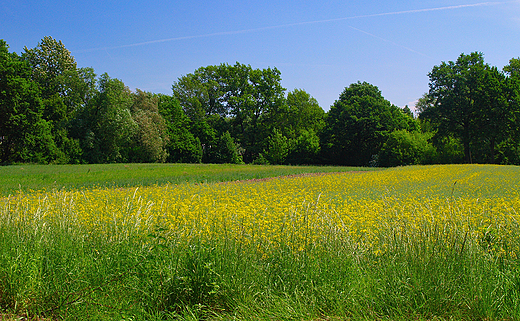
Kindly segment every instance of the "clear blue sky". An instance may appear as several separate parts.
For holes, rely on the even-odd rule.
[[[328,110],[345,87],[357,81],[366,81],[379,87],[384,97],[397,106],[411,105],[428,90],[428,72],[443,61],[456,60],[461,53],[483,52],[486,62],[501,69],[511,58],[520,56],[520,1],[439,0],[399,1],[338,1],[334,0],[314,1],[273,1],[201,1],[197,0],[153,1],[77,0],[73,1],[25,0],[1,0],[0,5],[0,38],[9,44],[11,52],[22,53],[24,46],[33,49],[45,35],[61,40],[72,53],[80,67],[93,67],[97,75],[107,72],[111,77],[120,79],[133,90],[137,89],[170,95],[172,82],[202,66],[239,62],[257,68],[277,67],[282,72],[282,85],[289,90],[302,88],[315,97],[324,109]]]

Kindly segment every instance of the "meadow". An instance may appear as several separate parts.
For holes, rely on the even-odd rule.
[[[331,166],[294,166],[260,165],[210,164],[153,164],[106,164],[72,165],[30,165],[0,166],[0,196],[5,196],[19,192],[28,192],[40,190],[73,189],[99,187],[125,187],[188,183],[207,183],[264,178],[280,176],[297,175],[309,173],[342,172],[360,169],[347,167]],[[372,168],[364,168],[361,170],[375,170]]]
[[[367,320],[520,320],[520,168],[512,166],[473,165],[412,166],[373,171],[321,169],[332,173],[264,179],[270,175],[251,172],[248,177],[262,180],[244,180],[245,176],[225,180],[216,164],[202,181],[164,181],[120,179],[118,184],[62,184],[58,187],[19,188],[0,197],[0,310],[4,317],[75,320]]]

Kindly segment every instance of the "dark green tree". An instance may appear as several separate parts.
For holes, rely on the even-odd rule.
[[[482,53],[475,52],[468,55],[461,54],[455,62],[442,62],[439,66],[435,66],[429,74],[430,82],[430,89],[428,94],[429,102],[420,113],[420,117],[431,122],[437,129],[437,135],[451,136],[461,141],[464,152],[464,159],[465,163],[480,162],[495,163],[496,145],[509,135],[506,124],[510,118],[510,107],[505,89],[505,76],[495,68],[485,64]]]
[[[242,155],[241,155],[238,147],[234,140],[228,131],[226,131],[216,140],[215,144],[211,149],[209,153],[210,158],[212,163],[220,163],[239,164],[243,163]]]
[[[9,53],[7,44],[4,40],[0,40],[0,163],[24,162],[47,163],[55,159],[57,150],[52,137],[49,124],[42,118],[43,106],[38,86],[31,78],[31,70],[28,64],[15,53]]]
[[[430,137],[428,140],[434,147],[436,151],[435,156],[432,162],[434,163],[447,164],[458,164],[464,162],[464,153],[462,145],[459,139],[455,138],[452,133],[440,133],[437,125],[430,120],[423,117],[422,113],[430,108],[433,108],[434,104],[427,92],[417,101],[415,107],[420,117],[417,120],[421,133],[426,134]]]
[[[507,77],[506,80],[506,85],[507,99],[509,106],[509,116],[506,121],[506,125],[504,126],[509,134],[507,138],[497,144],[497,160],[503,164],[520,164],[520,58],[512,58],[509,62],[503,69]]]
[[[401,129],[409,129],[410,119],[402,110],[385,99],[377,87],[365,82],[357,82],[346,88],[331,108],[326,119],[326,126],[322,135],[322,140],[325,144],[322,149],[324,153],[323,157],[331,163],[343,165],[368,166],[371,160],[376,157],[387,138],[389,133]]]

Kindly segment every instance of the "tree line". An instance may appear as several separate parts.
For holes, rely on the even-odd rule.
[[[107,73],[97,76],[92,68],[79,68],[74,58],[61,42],[46,36],[34,49],[25,48],[21,54],[11,53],[5,40],[0,40],[0,163],[85,163],[154,162],[292,164],[325,164],[367,166],[389,166],[442,163],[485,163],[520,164],[520,59],[513,58],[502,71],[485,63],[482,53],[461,54],[456,61],[442,62],[429,73],[429,91],[418,100],[416,116],[408,107],[400,108],[387,101],[376,86],[365,82],[354,83],[345,88],[328,112],[324,111],[313,97],[303,89],[288,92],[281,86],[281,72],[276,68],[256,69],[240,63],[202,67],[173,82],[171,95],[150,93],[139,90],[131,91],[121,80],[110,77]]]

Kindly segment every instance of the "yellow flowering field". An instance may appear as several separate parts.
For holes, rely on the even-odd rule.
[[[86,314],[95,319],[175,320],[183,319],[306,320],[338,319],[499,320],[520,318],[520,167],[511,166],[472,165],[445,165],[441,166],[414,166],[371,171],[303,175],[277,178],[201,184],[187,183],[125,188],[83,188],[18,192],[0,199],[0,319],[4,313],[58,319],[82,319]]]
[[[89,233],[101,233],[111,240],[145,236],[160,228],[170,237],[181,240],[198,239],[233,239],[246,244],[257,244],[260,251],[267,253],[283,244],[299,252],[310,247],[318,247],[332,240],[349,240],[377,252],[384,251],[386,246],[379,238],[380,234],[396,230],[417,231],[426,226],[453,230],[480,241],[491,232],[501,242],[494,242],[495,247],[517,237],[520,203],[520,170],[515,167],[468,165],[451,165],[446,166],[406,167],[370,172],[358,172],[211,184],[186,184],[118,189],[105,188],[47,192],[39,191],[28,194],[17,194],[3,199],[1,206],[3,218],[25,224],[43,224],[49,220],[64,220],[82,227]],[[516,256],[519,249],[508,249],[510,255]],[[506,251],[503,247],[495,251]]]

